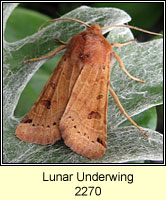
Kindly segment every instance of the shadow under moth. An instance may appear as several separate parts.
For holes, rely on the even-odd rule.
[[[106,40],[102,34],[102,30],[105,28],[114,27],[127,27],[146,32],[152,34],[156,34],[138,28],[125,25],[113,25],[101,28],[99,25],[95,24],[90,26],[84,22],[70,18],[59,18],[47,22],[52,22],[62,20],[72,20],[84,24],[88,29],[72,37],[68,44],[60,40],[63,45],[58,47],[48,55],[38,58],[29,59],[24,61],[25,63],[49,58],[56,54],[59,51],[66,48],[66,51],[44,87],[39,97],[29,112],[17,127],[15,133],[17,137],[25,142],[35,143],[43,145],[53,144],[58,140],[63,139],[65,144],[73,151],[85,157],[96,159],[104,155],[107,143],[107,118],[108,96],[109,92],[110,92],[121,111],[128,119],[131,123],[139,129],[142,134],[149,138],[140,127],[128,116],[110,85],[110,76],[111,60],[113,56],[117,59],[121,68],[128,76],[130,78],[136,81],[143,82],[144,81],[134,77],[127,72],[119,56],[113,51],[112,47],[120,47],[131,43],[134,41],[130,41],[122,44],[117,43],[111,44]]]

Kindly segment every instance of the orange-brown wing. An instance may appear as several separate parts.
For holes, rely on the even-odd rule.
[[[79,154],[89,158],[97,158],[101,157],[104,153],[106,149],[107,135],[107,116],[108,94],[108,90],[110,79],[110,54],[112,50],[110,46],[103,36],[96,34],[96,27],[92,27],[91,32],[83,36],[86,42],[82,51],[82,61],[84,64],[83,68],[74,86],[68,103],[60,122],[60,129],[62,137],[66,145],[68,146],[74,151]]]
[[[59,121],[64,111],[74,84],[81,70],[82,64],[77,63],[71,59],[73,56],[72,49],[74,44],[71,42],[65,54],[62,58],[47,82],[40,95],[35,103],[29,112],[21,122],[18,126],[15,132],[16,136],[23,141],[45,145],[54,143],[61,138],[59,130]]]

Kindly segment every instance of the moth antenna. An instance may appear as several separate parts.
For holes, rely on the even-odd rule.
[[[136,30],[150,34],[154,35],[163,36],[162,34],[149,31],[143,29],[128,25],[108,25],[110,26],[106,26],[101,28],[102,30],[107,29],[113,27],[124,27]]]
[[[71,18],[69,17],[65,17],[67,18],[59,18],[50,20],[45,22],[39,27],[38,32],[39,33],[42,27],[49,23],[55,22],[58,21],[65,21],[66,20],[73,21],[83,24],[87,27],[89,27],[91,26],[86,23],[80,20]]]

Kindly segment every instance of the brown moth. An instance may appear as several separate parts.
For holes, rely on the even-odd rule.
[[[62,49],[68,48],[50,77],[37,100],[29,112],[18,126],[15,132],[16,136],[25,142],[35,143],[43,145],[53,144],[62,138],[67,146],[75,152],[86,157],[96,159],[102,156],[106,152],[107,138],[107,118],[108,96],[109,90],[123,114],[148,138],[148,137],[143,131],[127,114],[120,103],[113,89],[109,87],[110,81],[110,62],[113,55],[116,58],[124,72],[131,78],[137,81],[144,82],[144,81],[134,77],[127,72],[122,62],[117,54],[113,52],[112,46],[121,46],[131,43],[132,41],[122,44],[111,44],[102,36],[102,28],[96,24],[90,26],[81,21],[69,18],[62,18],[51,21],[66,20],[73,20],[85,24],[88,28],[88,29],[74,36],[67,45],[65,43],[49,55],[39,58],[35,58],[24,61],[29,62],[49,58]]]

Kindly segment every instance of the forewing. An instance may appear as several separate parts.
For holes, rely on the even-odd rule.
[[[16,136],[23,141],[45,145],[54,143],[61,138],[59,127],[59,121],[64,111],[74,84],[80,72],[81,66],[79,65],[75,66],[71,60],[70,56],[71,54],[71,50],[72,44],[66,52],[50,77],[37,100],[29,112],[21,122],[18,126],[15,132]]]
[[[68,104],[64,114],[60,122],[60,128],[62,136],[66,145],[70,147],[74,151],[84,156],[91,158],[97,158],[103,155],[106,149],[107,129],[107,116],[108,94],[108,88],[109,78],[107,75],[109,68],[107,64],[104,73],[102,69],[96,71],[96,66],[92,66],[91,70],[86,70],[89,66],[84,66],[84,69],[78,79],[74,87]]]

